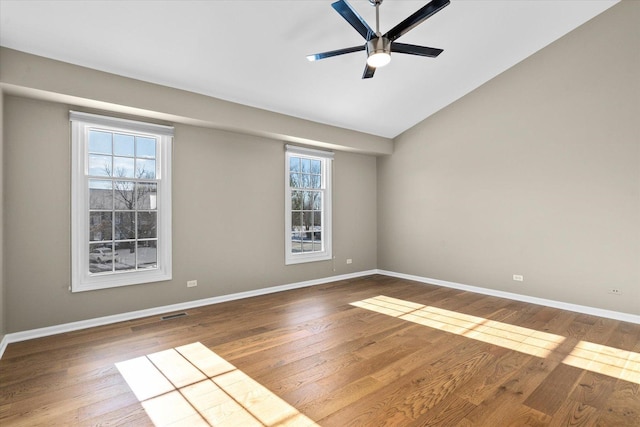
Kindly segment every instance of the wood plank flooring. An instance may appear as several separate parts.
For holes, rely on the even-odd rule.
[[[377,275],[187,310],[187,316],[162,321],[159,316],[88,329],[9,345],[0,363],[0,426],[195,425],[230,425],[415,426],[640,426],[640,325]],[[161,401],[139,401],[117,366],[134,359],[169,371],[166,377],[181,379],[170,395],[162,392]],[[350,304],[380,296],[388,297],[389,306],[368,309]],[[182,372],[178,360],[187,348],[199,360]],[[226,367],[211,375],[203,365],[213,366],[210,356]],[[411,314],[395,314],[394,309],[405,304]],[[198,384],[189,384],[189,375],[197,371]],[[196,413],[181,415],[184,408]],[[160,416],[149,411],[163,410]]]

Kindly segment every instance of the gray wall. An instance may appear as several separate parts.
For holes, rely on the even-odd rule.
[[[387,270],[640,315],[640,24],[640,2],[622,2],[398,137],[393,155],[378,158],[378,268]],[[616,286],[624,295],[615,297],[606,292]],[[524,274],[524,282],[513,282],[512,274]]]
[[[78,67],[1,48],[0,74],[4,91],[0,149],[3,231],[0,253],[0,334],[25,330],[215,296],[377,268],[640,315],[640,49],[640,3],[626,0],[397,138],[394,155],[376,158],[365,154],[336,153],[334,188],[334,261],[284,267],[284,232],[283,144],[276,135],[287,141],[308,140],[329,147],[333,141],[348,151],[377,153],[388,153],[390,141],[328,127]],[[70,276],[70,233],[69,108],[96,108],[176,123],[174,170],[174,281],[73,294],[68,291]],[[614,286],[624,291],[620,298],[605,293]],[[199,287],[186,289],[185,281],[197,278]],[[525,282],[512,282],[512,274],[524,274]],[[211,129],[228,123],[227,131]]]
[[[4,102],[5,118],[5,217],[6,331],[14,332],[164,305],[372,269],[376,268],[376,158],[368,155],[337,152],[334,163],[334,254],[337,260],[290,266],[284,266],[284,142],[265,138],[181,124],[176,124],[173,167],[173,281],[78,293],[70,293],[70,141],[68,112],[71,107],[63,104],[6,95]],[[198,288],[186,288],[186,280],[198,279]],[[347,265],[346,258],[353,258],[353,264]]]

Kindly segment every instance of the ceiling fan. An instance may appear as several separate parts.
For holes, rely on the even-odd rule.
[[[367,54],[367,60],[362,79],[373,78],[376,69],[387,65],[390,61],[391,52],[395,52],[430,57],[436,57],[444,51],[441,49],[394,42],[400,37],[405,34],[428,18],[447,6],[451,2],[447,0],[433,0],[421,8],[383,35],[379,30],[379,7],[383,0],[368,0],[376,9],[376,31],[374,32],[362,17],[344,0],[338,0],[331,5],[367,42],[363,45],[315,54],[306,56],[309,61],[316,61],[322,59],[354,52],[365,50]]]

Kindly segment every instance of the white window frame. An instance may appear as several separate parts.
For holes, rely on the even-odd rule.
[[[171,159],[174,127],[165,126],[74,111],[70,111],[72,160],[72,190],[71,229],[72,233],[71,248],[71,292],[77,292],[163,281],[172,279],[172,251]],[[89,186],[88,163],[88,137],[90,129],[106,130],[112,132],[124,132],[152,136],[159,142],[156,151],[157,213],[157,268],[145,270],[129,271],[117,271],[110,273],[98,273],[94,274],[89,272]]]
[[[332,259],[332,182],[333,160],[333,152],[312,149],[290,145],[285,145],[285,264],[287,265],[328,260]],[[290,176],[290,157],[296,157],[307,158],[321,161],[321,165],[322,181],[320,190],[322,194],[322,213],[321,228],[323,248],[321,251],[301,253],[294,253],[292,250],[292,214]]]

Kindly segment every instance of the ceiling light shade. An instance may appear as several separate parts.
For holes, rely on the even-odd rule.
[[[385,52],[379,52],[370,55],[367,59],[367,64],[372,67],[377,68],[382,67],[386,65],[390,62],[390,54]]]
[[[382,67],[386,65],[390,62],[390,44],[389,40],[385,37],[378,37],[367,42],[366,46],[367,54],[368,54],[367,63],[370,67],[377,68]]]

